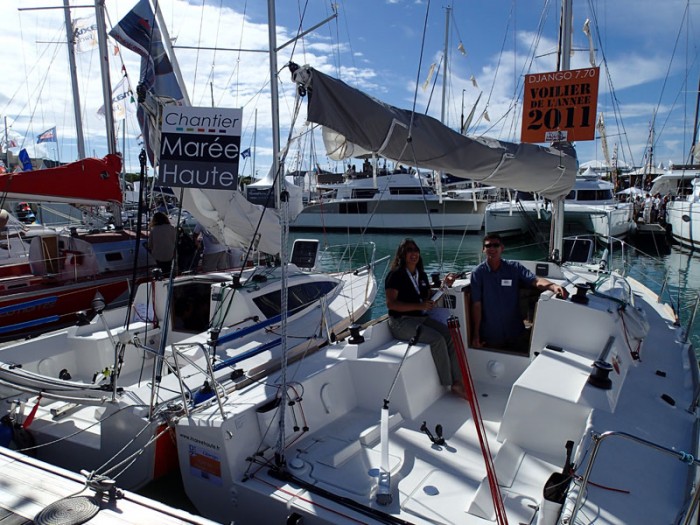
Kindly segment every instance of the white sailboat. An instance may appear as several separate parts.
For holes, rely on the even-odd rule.
[[[348,340],[310,355],[272,381],[237,390],[222,404],[203,405],[177,421],[178,452],[186,493],[202,513],[217,520],[241,522],[431,524],[536,523],[540,525],[571,524],[692,523],[698,518],[698,393],[700,389],[697,359],[675,312],[642,283],[599,265],[522,261],[534,273],[567,288],[572,298],[562,299],[547,291],[527,301],[532,333],[526,353],[467,346],[470,336],[470,280],[461,279],[443,293],[454,341],[463,358],[461,367],[468,394],[466,401],[441,388],[428,345],[395,340],[382,319]],[[385,108],[390,117],[376,126],[376,137],[361,137],[361,109],[370,107],[373,118],[382,112],[371,99],[307,67],[295,78],[313,93],[308,118],[331,128],[364,148],[402,162],[402,145],[412,128],[403,126],[397,108]],[[503,144],[503,150],[486,146],[484,155],[495,154],[503,188],[525,184],[556,197],[566,195],[574,183],[576,158],[550,154],[546,148],[530,150],[533,176],[517,182],[517,171],[528,170],[527,158],[512,173],[497,153],[513,146]],[[434,166],[430,159],[451,162],[436,150],[452,136],[437,128],[412,136],[418,166]],[[463,143],[475,158],[484,143]],[[570,6],[567,2],[561,19],[570,23]],[[344,112],[335,104],[346,102],[353,112]],[[462,163],[470,179],[477,171]]]
[[[233,271],[181,276],[167,280],[156,274],[136,289],[127,307],[106,310],[98,298],[92,308],[99,314],[91,320],[85,315],[80,325],[4,346],[0,352],[0,396],[13,401],[1,407],[3,445],[36,454],[40,459],[75,470],[88,469],[90,479],[112,478],[124,488],[138,488],[174,467],[173,438],[167,424],[169,415],[184,414],[206,400],[224,401],[227,394],[218,386],[226,380],[238,388],[264,380],[281,362],[335,338],[368,311],[377,292],[373,271],[374,251],[372,246],[334,256],[331,248],[320,254],[317,240],[298,240],[287,258],[277,217],[259,221],[262,209],[229,192],[191,190],[198,215],[215,223],[224,242],[234,238],[274,255],[281,249],[283,264],[246,265]],[[142,2],[127,16],[137,26],[157,27],[147,2]]]

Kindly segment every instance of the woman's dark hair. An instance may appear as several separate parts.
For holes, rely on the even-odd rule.
[[[153,226],[158,225],[169,224],[170,222],[166,214],[162,212],[156,212],[153,216],[151,222]]]
[[[406,253],[409,248],[413,248],[421,252],[414,240],[410,238],[406,238],[401,241],[398,247],[391,264],[390,270],[395,270],[406,266]],[[419,259],[416,267],[419,272],[424,272],[424,268],[422,256]]]

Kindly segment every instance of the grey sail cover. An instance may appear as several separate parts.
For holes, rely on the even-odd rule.
[[[306,89],[308,96],[308,120],[324,126],[324,141],[328,154],[337,160],[372,153],[405,165],[445,172],[451,175],[503,188],[511,188],[538,193],[547,198],[553,199],[568,194],[574,183],[578,166],[575,151],[568,142],[549,147],[524,143],[518,144],[480,137],[470,138],[450,129],[435,118],[390,106],[338,80],[305,65],[294,72],[294,80]]]

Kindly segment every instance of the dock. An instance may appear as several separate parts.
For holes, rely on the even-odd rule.
[[[88,487],[84,476],[48,464],[9,449],[0,447],[0,470],[2,474],[0,481],[0,522],[15,525],[36,525],[66,523],[84,523],[105,525],[138,524],[150,523],[161,525],[215,525],[215,522],[166,505],[140,495],[119,489],[108,482],[97,486],[93,483]]]
[[[669,253],[671,244],[669,233],[663,225],[656,223],[648,223],[638,222],[635,230],[632,236],[632,240],[634,245],[641,250],[651,255],[656,256]]]

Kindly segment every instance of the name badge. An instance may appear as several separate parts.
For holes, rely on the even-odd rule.
[[[501,282],[501,286],[508,286],[508,287],[512,286],[512,280],[508,279],[502,279]]]

